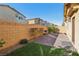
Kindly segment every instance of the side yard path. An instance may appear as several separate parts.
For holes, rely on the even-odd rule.
[[[57,35],[54,33],[50,34],[47,35],[36,39],[35,42],[38,43],[49,46],[53,46],[57,48],[64,48],[70,50],[75,51],[75,49],[69,40],[67,36],[68,35],[63,34],[59,34]]]
[[[35,42],[41,44],[49,46],[51,46],[55,43],[57,36],[49,34],[44,36],[43,36],[36,39],[35,38]]]
[[[71,43],[68,37],[66,36],[68,35],[63,34],[59,34],[54,45],[56,48],[66,48],[64,49],[75,51],[75,49]]]

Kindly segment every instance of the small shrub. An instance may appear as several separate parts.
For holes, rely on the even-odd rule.
[[[20,44],[24,44],[28,43],[27,39],[23,39],[18,43]]]
[[[60,32],[59,31],[58,27],[57,29],[56,26],[52,26],[50,27],[49,25],[48,30],[48,32],[51,33],[51,32],[56,33]]]
[[[6,42],[2,39],[0,39],[0,47],[4,47],[3,46],[5,43]]]

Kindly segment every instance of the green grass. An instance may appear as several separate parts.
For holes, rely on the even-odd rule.
[[[9,54],[6,55],[9,56],[62,56],[67,54],[67,51],[65,49],[61,48],[55,48],[43,45],[36,43],[32,43],[34,42],[30,43],[29,43],[25,46],[21,48],[17,49]],[[77,55],[78,57],[78,54],[77,53],[73,53],[73,55]]]
[[[39,56],[43,55],[44,52],[45,56],[50,49],[50,47],[42,45],[35,43],[28,43],[26,46],[21,48],[17,49],[11,53],[7,55],[16,56]]]
[[[51,55],[51,56],[62,56],[65,55],[65,52],[66,50],[62,48],[56,48],[54,50],[51,51],[51,53],[49,55]],[[53,48],[52,48],[53,49]]]
[[[72,52],[72,56],[79,56],[79,54],[76,52]]]

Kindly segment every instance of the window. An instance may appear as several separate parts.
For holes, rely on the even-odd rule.
[[[20,20],[24,20],[22,19],[24,18],[18,15],[16,15],[16,18]]]
[[[19,19],[23,20],[22,16],[21,18],[20,16]]]
[[[20,17],[19,18],[20,20]]]

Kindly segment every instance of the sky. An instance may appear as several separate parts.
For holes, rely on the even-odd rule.
[[[7,4],[14,8],[27,17],[27,19],[34,18],[40,18],[51,23],[57,24],[58,25],[62,25],[64,18],[64,4],[62,3],[9,3],[11,4]]]

